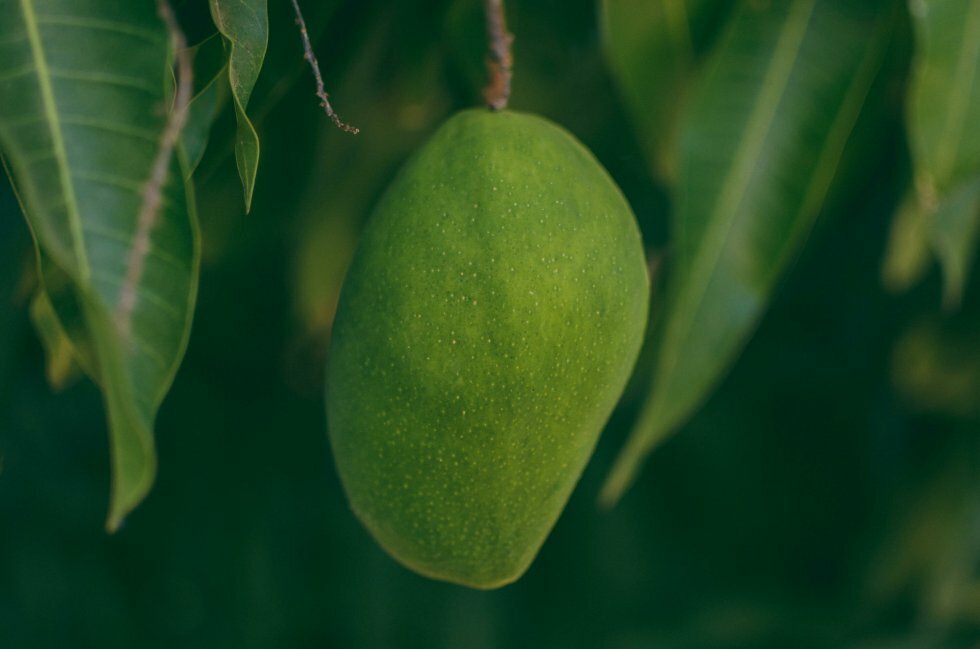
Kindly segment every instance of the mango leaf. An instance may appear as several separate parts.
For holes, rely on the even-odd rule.
[[[206,150],[210,129],[217,114],[220,79],[226,72],[227,61],[220,37],[216,35],[203,41],[190,49],[194,67],[194,95],[189,104],[187,121],[181,134],[181,139],[188,162],[187,174],[193,174]]]
[[[211,15],[219,31],[224,37],[228,53],[228,76],[234,101],[238,128],[236,137],[235,150],[236,162],[243,186],[246,212],[250,209],[258,166],[260,149],[258,135],[246,112],[251,94],[262,67],[268,42],[268,20],[266,0],[210,0]]]
[[[37,249],[39,276],[41,285],[32,298],[30,309],[31,320],[40,339],[46,355],[46,376],[53,389],[59,391],[84,372],[98,382],[102,380],[97,357],[85,328],[81,307],[76,298],[71,278],[48,260],[46,255]]]
[[[682,132],[673,267],[669,276],[652,389],[601,493],[602,503],[613,504],[630,484],[647,454],[690,415],[733,363],[760,318],[776,282],[811,227],[828,192],[846,143],[883,60],[897,12],[889,10],[887,1],[862,3],[839,0],[795,0],[788,2],[742,4],[707,65]]]
[[[81,374],[82,368],[77,359],[71,340],[63,328],[58,316],[45,291],[38,291],[33,298],[30,307],[30,317],[43,346],[46,358],[46,378],[53,389],[59,391],[72,382]]]
[[[974,256],[980,228],[980,173],[972,181],[964,182],[950,190],[941,200],[935,211],[929,228],[933,247],[945,273],[945,304],[949,307],[954,307],[959,304],[966,280],[968,271]]]
[[[112,487],[107,526],[112,532],[148,492],[157,470],[152,430],[156,412],[172,381],[186,345],[197,286],[199,247],[192,191],[182,172],[182,155],[168,155],[162,144],[171,101],[173,54],[167,32],[152,3],[121,0],[1,0],[0,5],[0,146],[41,256],[43,285],[51,287],[44,324],[58,327],[101,387],[107,407],[112,461]],[[162,187],[150,180],[157,159],[167,163]],[[66,282],[55,290],[56,278],[62,276]]]
[[[885,263],[885,284],[900,291],[921,277],[925,264],[920,264],[918,271],[898,283],[889,273],[911,249],[910,237],[901,233],[908,231],[922,232],[920,247],[930,247],[939,260],[944,272],[944,300],[948,307],[958,304],[980,232],[980,195],[976,192],[980,178],[980,0],[910,0],[916,43],[916,52],[909,92],[908,129],[913,153],[917,205],[908,206],[905,213],[897,215]]]
[[[690,84],[728,3],[718,0],[602,0],[600,18],[603,52],[656,176],[666,181],[673,181],[676,175],[678,123]]]
[[[961,182],[980,175],[980,3],[975,0],[912,0],[910,4],[917,47],[912,84],[909,91],[909,129],[920,194],[942,194]]]
[[[892,220],[881,274],[884,287],[891,292],[898,293],[907,290],[922,278],[926,271],[932,256],[929,243],[928,223],[914,191],[908,191],[899,205]]]

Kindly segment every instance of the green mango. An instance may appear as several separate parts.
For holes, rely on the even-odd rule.
[[[632,211],[618,188],[588,150],[565,130],[539,117],[509,111],[469,110],[450,118],[399,173],[369,219],[341,292],[328,360],[327,397],[329,432],[336,464],[352,509],[384,549],[403,564],[423,575],[477,588],[496,588],[516,580],[527,569],[564,507],[630,375],[643,338],[648,304],[648,281],[640,237]]]

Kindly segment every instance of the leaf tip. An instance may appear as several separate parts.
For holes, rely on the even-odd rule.
[[[118,464],[119,458],[113,457],[118,467],[114,470],[109,507],[106,523],[106,530],[110,535],[119,530],[124,523],[126,518],[147,496],[155,480],[156,472],[156,459],[155,454],[151,452],[144,460],[139,476],[127,478],[125,474],[119,470]]]
[[[600,509],[609,509],[615,506],[636,481],[643,464],[652,451],[669,436],[682,421],[686,413],[671,412],[670,409],[665,410],[663,402],[659,396],[662,392],[649,395],[624,445],[616,459],[600,492],[598,503]]]
[[[629,453],[629,445],[621,452],[600,491],[597,503],[600,510],[607,511],[615,507],[619,502],[625,493],[632,485],[636,477],[642,455],[635,453]]]

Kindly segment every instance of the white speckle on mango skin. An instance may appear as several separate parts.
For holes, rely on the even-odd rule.
[[[424,575],[479,588],[495,588],[517,579],[527,569],[567,501],[628,378],[639,351],[646,322],[648,288],[642,245],[632,212],[621,193],[592,155],[568,133],[542,118],[508,111],[470,110],[452,117],[400,172],[369,220],[340,297],[328,364],[327,399],[330,438],[338,470],[352,508],[383,547],[400,562]]]

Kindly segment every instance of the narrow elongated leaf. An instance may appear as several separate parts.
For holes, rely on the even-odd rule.
[[[82,368],[78,361],[70,338],[63,328],[56,312],[46,292],[42,290],[36,293],[30,305],[30,317],[44,349],[46,358],[46,376],[51,387],[56,390],[61,390],[80,375]]]
[[[246,112],[250,97],[264,61],[268,39],[268,20],[266,0],[210,0],[211,14],[216,26],[224,37],[228,50],[228,75],[234,101],[238,126],[235,147],[236,162],[243,186],[246,211],[250,209],[258,165],[260,149],[258,135]]]
[[[678,123],[682,106],[695,70],[710,42],[715,26],[728,4],[720,0],[603,0],[601,4],[601,22],[604,54],[656,175],[671,182],[676,177]]]
[[[71,277],[57,267],[35,243],[40,286],[32,299],[30,309],[31,320],[45,350],[47,363],[46,372],[49,383],[55,390],[60,390],[83,371],[101,385],[101,374],[97,357],[86,329],[86,325]]]
[[[909,93],[908,129],[911,141],[916,179],[916,201],[908,201],[904,212],[897,216],[885,264],[885,280],[892,288],[903,289],[918,279],[924,269],[924,264],[918,264],[916,273],[898,278],[893,272],[909,254],[923,256],[922,252],[912,253],[911,238],[902,234],[913,230],[925,234],[918,243],[921,248],[931,248],[940,261],[944,275],[946,305],[958,303],[980,233],[980,197],[976,189],[980,176],[980,0],[910,0],[910,6],[916,39],[916,53]]]
[[[975,254],[980,226],[980,172],[973,180],[963,182],[946,192],[933,213],[929,229],[933,248],[944,270],[945,280],[945,301],[948,306],[957,305],[960,300],[969,268]]]
[[[691,414],[735,359],[759,319],[778,277],[810,228],[827,193],[847,141],[883,59],[894,16],[885,2],[856,3],[845,0],[795,0],[791,2],[745,3],[737,13],[709,63],[683,129],[675,233],[675,260],[669,280],[652,391],[604,488],[602,501],[612,504],[631,483],[644,457]]]
[[[914,191],[908,191],[902,200],[892,219],[886,251],[882,266],[882,282],[889,291],[896,293],[904,291],[920,280],[925,273],[932,258],[929,242],[928,224]]]
[[[913,78],[909,93],[909,128],[920,193],[942,195],[956,184],[980,174],[980,0],[910,0],[917,47]]]
[[[67,278],[63,300],[51,298],[48,316],[55,314],[64,336],[91,347],[90,370],[103,390],[109,422],[112,463],[112,491],[107,526],[112,531],[146,494],[155,476],[156,462],[152,431],[156,412],[172,381],[186,345],[197,284],[199,248],[191,187],[184,182],[179,155],[171,155],[163,187],[150,182],[152,169],[161,152],[172,86],[172,54],[166,29],[155,11],[155,3],[124,0],[0,0],[0,144],[40,252],[46,285],[54,272]],[[160,207],[152,208],[156,196]]]
[[[216,34],[191,49],[194,68],[195,92],[188,108],[188,117],[181,136],[184,149],[188,162],[188,167],[184,173],[192,174],[198,165],[207,147],[210,129],[216,116],[218,105],[219,80],[226,74],[227,60],[221,41],[221,37]]]

